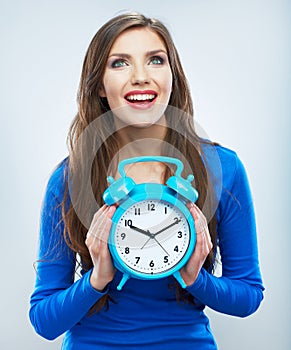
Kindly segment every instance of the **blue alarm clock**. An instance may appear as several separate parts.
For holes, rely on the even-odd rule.
[[[115,267],[123,273],[123,277],[116,289],[121,290],[126,281],[130,278],[135,278],[149,280],[163,278],[173,274],[183,288],[187,288],[179,271],[189,259],[195,247],[196,239],[194,220],[186,205],[187,201],[196,202],[198,195],[197,190],[190,185],[195,176],[189,175],[185,180],[181,175],[183,168],[183,163],[175,158],[159,156],[146,156],[126,159],[119,163],[118,168],[121,177],[115,181],[112,177],[108,177],[109,186],[102,196],[107,205],[118,204],[112,219],[112,225],[108,243]],[[176,167],[176,173],[167,180],[166,185],[155,183],[136,184],[131,178],[126,176],[124,168],[128,164],[140,162],[154,162],[173,163]]]

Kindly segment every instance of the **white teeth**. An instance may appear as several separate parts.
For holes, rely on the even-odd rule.
[[[128,95],[126,98],[129,100],[136,100],[141,101],[150,100],[155,98],[155,95],[151,94],[138,94],[134,95]]]

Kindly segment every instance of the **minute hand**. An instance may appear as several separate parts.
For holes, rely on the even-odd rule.
[[[173,226],[177,224],[181,221],[181,219],[177,219],[176,221],[175,219],[175,222],[165,227],[154,234],[154,236],[155,236],[168,229]]]

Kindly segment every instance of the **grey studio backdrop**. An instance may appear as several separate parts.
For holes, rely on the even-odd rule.
[[[46,182],[54,166],[67,155],[66,137],[69,126],[76,111],[76,95],[83,57],[90,41],[99,26],[122,10],[135,10],[160,19],[169,27],[178,48],[191,87],[197,120],[211,138],[237,151],[248,171],[256,208],[261,265],[266,289],[265,299],[257,313],[245,319],[231,317],[207,310],[220,350],[263,349],[286,350],[291,348],[290,335],[290,282],[289,259],[290,235],[287,229],[287,216],[290,192],[290,182],[287,176],[290,171],[290,82],[291,42],[290,38],[291,6],[288,0],[252,0],[142,1],[55,1],[0,1],[1,48],[0,110],[1,122],[1,287],[1,327],[0,348],[5,350],[26,349],[60,349],[61,339],[51,342],[42,339],[35,334],[28,320],[28,305],[34,282],[33,262],[36,258],[39,212]]]

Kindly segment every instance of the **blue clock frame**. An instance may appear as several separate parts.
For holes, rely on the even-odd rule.
[[[136,157],[123,160],[119,163],[118,168],[121,178],[115,181],[112,177],[108,177],[108,181],[110,185],[103,194],[103,199],[107,205],[117,204],[116,210],[112,218],[112,226],[110,232],[108,243],[115,267],[124,274],[117,288],[120,291],[129,278],[135,278],[148,280],[164,278],[170,275],[174,276],[183,288],[187,288],[179,271],[186,263],[189,259],[195,247],[196,241],[196,235],[194,219],[186,205],[187,202],[196,202],[198,195],[197,190],[190,185],[195,176],[189,175],[185,180],[181,175],[183,168],[183,163],[176,158],[159,156],[146,156],[142,157]],[[181,260],[174,266],[163,272],[152,274],[139,272],[128,266],[121,258],[116,248],[114,237],[117,226],[119,221],[126,211],[135,204],[142,201],[151,199],[165,202],[175,206],[185,217],[189,226],[190,236],[188,248]],[[176,164],[176,173],[167,180],[166,185],[154,183],[149,183],[137,184],[129,177],[127,177],[124,169],[125,165],[140,162],[148,162],[153,161]]]

